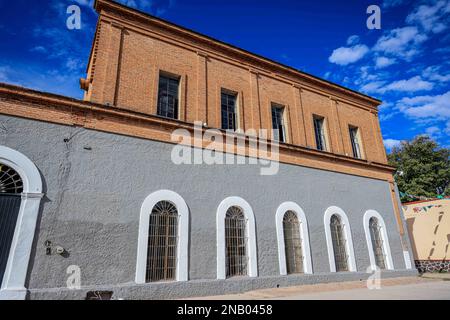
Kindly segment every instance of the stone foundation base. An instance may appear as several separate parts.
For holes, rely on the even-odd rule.
[[[415,265],[419,273],[424,273],[431,272],[429,273],[442,272],[450,272],[450,260],[415,260]]]
[[[156,283],[152,283],[140,285],[134,283],[130,283],[111,286],[100,286],[84,287],[78,290],[71,290],[66,288],[34,289],[29,289],[28,299],[37,300],[84,300],[90,291],[90,296],[101,296],[96,292],[92,293],[92,291],[103,291],[105,295],[114,299],[137,300],[147,300],[172,299],[219,295],[238,293],[261,289],[335,282],[346,281],[366,281],[371,274],[360,272],[343,272],[341,273],[332,273],[267,277],[245,278],[221,280],[193,280],[184,282]],[[381,278],[409,277],[418,275],[417,270],[408,270],[382,271]]]

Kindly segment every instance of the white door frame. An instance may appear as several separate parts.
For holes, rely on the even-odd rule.
[[[0,163],[8,166],[15,170],[20,176],[23,182],[23,188],[22,199],[20,207],[6,267],[0,289],[0,300],[21,300],[25,299],[27,291],[25,284],[31,252],[40,205],[41,200],[43,196],[42,189],[42,182],[40,174],[37,168],[31,160],[21,153],[5,146],[0,146]]]

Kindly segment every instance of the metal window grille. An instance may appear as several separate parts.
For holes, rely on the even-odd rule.
[[[225,220],[225,232],[226,254],[226,271],[227,277],[244,276],[248,274],[247,270],[248,268],[247,241],[248,240],[246,227],[247,221],[241,208],[234,206],[227,209]]]
[[[222,125],[222,129],[227,130],[231,130],[235,131],[236,129],[237,116],[236,113],[236,95],[223,92],[222,91],[221,98],[221,107]]]
[[[380,227],[378,223],[378,219],[374,217],[372,217],[369,221],[369,228],[371,236],[372,246],[375,258],[376,264],[380,269],[386,269],[385,260],[385,255],[383,247],[384,247]]]
[[[146,278],[146,282],[165,281],[175,280],[176,276],[177,254],[178,230],[178,213],[177,209],[171,202],[165,201],[161,201],[155,205],[151,212],[149,225],[148,248],[147,259]]]
[[[272,106],[272,116],[273,138],[274,140],[282,142],[285,142],[285,130],[283,112],[284,114],[284,108],[280,106]]]
[[[318,150],[326,151],[327,150],[326,143],[324,127],[324,118],[314,117],[314,127],[315,133],[316,145]]]
[[[0,193],[20,194],[23,190],[23,183],[21,178],[19,174],[14,170],[8,166],[1,164],[0,165]]]
[[[300,233],[300,224],[297,217],[295,213],[291,211],[287,211],[284,216],[283,221],[283,225],[285,246],[285,250],[287,270],[288,274],[297,273],[303,273],[303,263],[304,259],[302,245],[302,241]]]
[[[23,191],[23,183],[18,173],[13,169],[6,165],[0,164],[0,284],[2,281],[7,262],[16,225],[21,202],[21,194]]]
[[[343,226],[341,220],[337,215],[332,215],[330,225],[333,247],[336,269],[336,271],[348,271],[348,257],[346,247],[346,241]]]
[[[350,135],[352,147],[353,154],[355,158],[361,158],[361,153],[359,144],[358,133],[358,128],[352,127],[350,127],[349,132],[350,130]]]
[[[174,119],[178,119],[179,92],[179,80],[166,76],[160,75],[159,81],[158,98],[157,115],[161,116]]]

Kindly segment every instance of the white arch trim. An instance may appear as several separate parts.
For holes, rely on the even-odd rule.
[[[228,197],[221,202],[218,207],[217,212],[217,279],[226,279],[226,264],[225,241],[225,219],[227,210],[231,207],[234,206],[240,207],[243,211],[247,222],[247,237],[248,241],[247,245],[248,251],[248,276],[253,277],[257,277],[258,274],[257,269],[257,254],[256,237],[255,220],[252,208],[245,200],[239,197]]]
[[[346,239],[346,249],[349,256],[348,261],[349,271],[357,271],[354,251],[351,230],[349,221],[347,216],[344,211],[340,208],[335,206],[330,206],[325,212],[324,219],[324,223],[328,253],[330,268],[330,272],[336,272],[336,268],[334,254],[330,225],[331,217],[336,214],[340,217],[343,224],[344,230],[344,235]]]
[[[7,299],[25,299],[26,295],[25,283],[38,215],[41,200],[43,196],[42,191],[42,181],[41,176],[37,168],[31,160],[21,153],[5,146],[0,146],[0,163],[8,166],[15,170],[20,176],[23,182],[23,190],[21,203],[7,263],[0,289],[0,300]]]
[[[278,245],[279,261],[279,267],[281,275],[287,275],[287,271],[284,236],[283,219],[287,211],[291,211],[295,213],[299,222],[299,230],[302,242],[303,255],[304,255],[303,263],[303,267],[304,273],[309,274],[313,274],[312,265],[312,260],[309,239],[308,225],[305,213],[299,205],[293,202],[283,202],[278,208],[276,212],[276,224]]]
[[[168,201],[172,203],[176,206],[179,215],[178,222],[177,264],[176,275],[176,281],[188,281],[188,253],[189,231],[189,210],[187,205],[183,198],[178,194],[169,190],[159,190],[149,195],[144,201],[141,207],[139,227],[136,273],[135,282],[139,284],[146,283],[147,252],[148,250],[148,243],[149,221],[152,210],[157,203],[161,201]]]
[[[383,250],[386,257],[386,267],[389,271],[394,269],[389,242],[388,236],[385,223],[383,218],[377,211],[373,210],[367,210],[364,215],[363,222],[368,249],[371,266],[372,270],[376,270],[376,264],[375,255],[373,249],[371,235],[369,226],[370,218],[375,217],[378,221],[383,242]]]

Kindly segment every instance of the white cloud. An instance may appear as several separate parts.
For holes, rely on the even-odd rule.
[[[386,86],[383,90],[388,91],[397,91],[408,92],[425,91],[432,90],[434,85],[430,82],[423,80],[422,80],[420,76],[416,76],[407,80],[403,80],[395,81]]]
[[[450,12],[450,0],[441,0],[429,5],[422,5],[415,9],[412,13],[407,16],[406,21],[407,23],[420,25],[426,32],[439,33],[447,29],[448,27],[448,15]]]
[[[450,73],[448,73],[444,75],[440,74],[440,71],[441,67],[439,66],[429,66],[431,67],[427,67],[422,73],[422,76],[432,81],[445,82],[446,82],[450,81]]]
[[[360,92],[361,91],[365,93],[382,93],[382,89],[386,82],[384,81],[375,81],[367,83],[360,88]]]
[[[400,100],[397,104],[397,108],[406,115],[412,118],[421,119],[435,119],[443,121],[450,120],[450,91],[449,91],[441,95],[435,95],[419,96],[411,98],[406,97]]]
[[[390,150],[394,147],[399,146],[401,144],[401,140],[391,139],[384,139],[383,142],[385,147],[389,150]]]
[[[350,36],[347,40],[347,45],[350,46],[357,45],[355,44],[359,43],[360,39],[358,35],[354,35]]]
[[[43,53],[43,54],[47,52],[47,49],[45,47],[41,46],[36,46],[32,48],[31,47],[30,52]]]
[[[375,59],[376,67],[377,68],[379,69],[387,67],[395,63],[396,61],[396,60],[392,58],[388,58],[383,56],[379,57],[378,57]]]
[[[428,81],[424,80],[419,76],[416,76],[409,79],[398,80],[390,83],[386,85],[386,81],[376,81],[370,82],[366,84],[360,88],[361,91],[367,93],[376,93],[383,94],[390,91],[399,92],[407,92],[428,91],[433,89],[434,84]]]
[[[427,135],[434,140],[438,140],[441,136],[442,138],[442,129],[436,126],[434,126],[426,128],[425,133]]]
[[[368,47],[365,45],[356,45],[352,47],[342,47],[335,49],[329,58],[329,62],[334,63],[340,65],[347,65],[355,62],[363,58],[369,51]]]
[[[374,51],[383,52],[386,54],[397,56],[409,61],[413,56],[417,55],[420,51],[420,44],[427,40],[427,36],[419,33],[417,27],[407,26],[408,27],[399,28],[391,30],[386,34],[380,37],[375,45],[373,49]]]
[[[402,2],[405,2],[405,0],[384,0],[383,3],[383,7],[386,8],[395,7],[400,5],[404,3]]]

